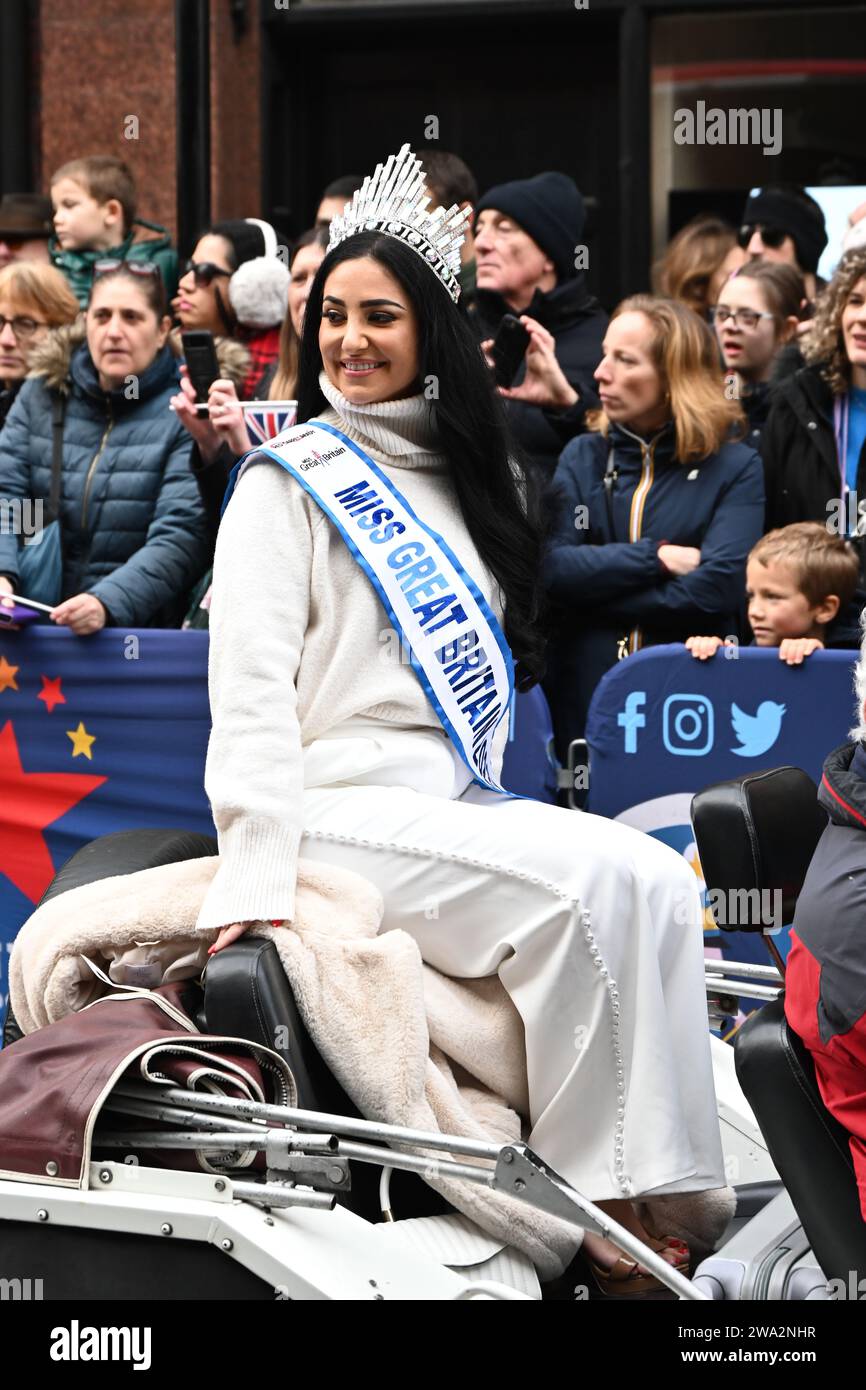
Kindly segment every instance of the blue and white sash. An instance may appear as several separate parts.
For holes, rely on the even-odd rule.
[[[419,518],[382,469],[357,445],[332,425],[315,420],[288,428],[255,451],[277,461],[303,486],[330,519],[372,584],[439,719],[478,784],[504,793],[491,768],[491,745],[501,721],[509,716],[513,691],[513,660],[503,631],[480,590],[445,541]],[[237,482],[252,456],[248,454],[233,468],[223,506],[224,510]]]

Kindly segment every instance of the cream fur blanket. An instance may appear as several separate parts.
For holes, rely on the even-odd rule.
[[[252,932],[274,941],[310,1035],[335,1076],[367,1119],[498,1142],[518,1140],[528,1108],[522,1021],[497,977],[480,980],[451,980],[422,962],[416,942],[402,930],[377,934],[382,914],[381,895],[371,883],[351,871],[300,859],[295,922],[289,928],[257,923]],[[107,971],[118,950],[141,941],[164,943],[166,957],[182,956],[181,974],[194,978],[203,967],[210,938],[193,932],[199,908],[220,860],[206,857],[104,879],[72,889],[41,905],[20,929],[10,960],[10,999],[21,1030],[30,1032],[80,1008],[105,990],[81,958],[84,954]],[[581,1237],[578,1230],[497,1192],[436,1176],[434,1153],[427,1181],[482,1228],[528,1254],[543,1279],[557,1276],[569,1262]],[[730,1214],[729,1188],[718,1192],[665,1200],[665,1231],[710,1243]]]

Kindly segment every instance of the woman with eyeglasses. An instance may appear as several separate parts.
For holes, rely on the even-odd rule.
[[[65,277],[51,265],[34,262],[15,262],[0,270],[0,429],[3,424],[28,372],[32,353],[46,339],[52,329],[74,321],[79,311],[78,303]]]
[[[842,535],[864,532],[866,511],[866,247],[845,253],[820,300],[804,350],[805,366],[776,388],[761,444],[767,491],[766,530],[801,521],[820,521]]]
[[[766,422],[774,383],[803,364],[796,338],[800,317],[805,305],[805,288],[802,276],[792,265],[756,260],[741,267],[722,288],[711,315],[726,371],[725,390],[727,395],[739,400],[748,421],[748,443],[759,449],[762,428]]]
[[[155,265],[98,261],[84,323],[51,333],[30,355],[30,372],[0,433],[0,496],[7,500],[49,499],[58,428],[60,432],[60,524],[63,556],[62,583],[50,620],[86,636],[106,627],[174,626],[183,614],[187,593],[208,563],[202,507],[188,464],[190,438],[168,406],[179,382],[178,364],[168,342],[170,327],[161,277]],[[20,536],[0,533],[0,595],[16,592],[21,572]]]

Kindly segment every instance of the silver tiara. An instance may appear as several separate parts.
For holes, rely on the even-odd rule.
[[[466,224],[472,213],[470,206],[462,209],[456,204],[446,210],[438,206],[432,213],[426,211],[430,200],[425,191],[426,179],[420,160],[413,154],[408,144],[404,144],[396,155],[391,155],[385,164],[377,165],[375,172],[367,177],[340,214],[331,221],[328,248],[329,252],[350,237],[365,231],[378,231],[397,238],[416,252],[439,278],[455,303],[459,297],[460,248],[464,238]]]

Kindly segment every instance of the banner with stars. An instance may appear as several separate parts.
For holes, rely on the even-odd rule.
[[[210,722],[207,689],[207,632],[106,630],[87,638],[76,638],[67,629],[39,625],[0,634],[0,994],[5,1012],[8,953],[19,926],[30,915],[58,869],[79,847],[101,835],[130,828],[163,827],[214,832],[202,781]]]

